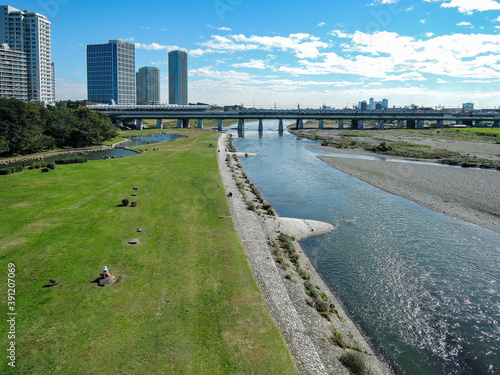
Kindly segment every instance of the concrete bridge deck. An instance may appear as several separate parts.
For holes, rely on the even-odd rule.
[[[162,128],[161,119],[176,119],[179,127],[189,127],[189,120],[198,120],[198,127],[203,128],[203,120],[208,119],[218,120],[218,129],[222,131],[222,120],[238,120],[238,129],[243,131],[245,120],[254,120],[259,121],[259,130],[262,130],[262,120],[279,120],[279,130],[283,130],[283,120],[295,120],[297,129],[303,128],[303,121],[312,120],[317,120],[319,129],[323,128],[325,120],[331,120],[338,121],[340,130],[344,128],[344,122],[349,122],[351,128],[363,130],[365,121],[376,121],[378,129],[384,129],[386,122],[397,122],[398,128],[423,129],[424,123],[429,121],[436,122],[436,127],[443,127],[445,121],[464,125],[482,127],[486,121],[494,127],[500,127],[500,111],[490,112],[465,112],[461,113],[445,111],[425,110],[382,110],[371,111],[312,109],[283,110],[247,109],[235,111],[215,111],[206,106],[117,106],[97,105],[88,107],[107,115],[118,123],[135,121],[137,129],[142,129],[142,120],[151,119],[157,120],[157,127]]]

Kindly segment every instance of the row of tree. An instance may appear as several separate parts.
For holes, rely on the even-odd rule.
[[[0,156],[25,155],[58,148],[77,148],[101,144],[105,141],[117,136],[117,129],[107,116],[84,107],[72,108],[65,106],[45,108],[36,104],[23,102],[16,99],[0,98]]]

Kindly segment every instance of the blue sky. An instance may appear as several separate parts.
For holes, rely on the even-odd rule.
[[[390,105],[458,106],[465,102],[473,102],[476,107],[500,107],[500,2],[495,0],[353,0],[348,2],[320,0],[298,1],[225,0],[143,1],[123,1],[31,0],[6,2],[12,7],[44,13],[52,23],[52,55],[56,68],[56,99],[86,99],[86,44],[106,43],[109,39],[122,39],[136,44],[136,68],[143,66],[158,66],[161,72],[162,102],[167,101],[167,52],[173,49],[183,49],[189,52],[189,101],[219,104],[241,104],[260,107],[285,106],[317,107],[324,104],[336,107],[351,106],[362,100],[387,98]]]

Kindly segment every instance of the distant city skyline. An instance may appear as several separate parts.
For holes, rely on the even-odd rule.
[[[189,55],[189,101],[213,104],[238,104],[262,106],[312,106],[353,107],[366,98],[387,98],[392,105],[457,106],[470,102],[476,108],[500,106],[500,2],[496,0],[475,1],[463,0],[385,0],[353,1],[340,4],[323,0],[292,4],[280,0],[270,3],[259,0],[251,2],[229,2],[225,0],[202,3],[191,0],[169,3],[147,0],[145,5],[155,12],[137,12],[135,4],[131,0],[102,2],[92,0],[81,2],[27,0],[7,2],[11,6],[43,14],[50,20],[52,31],[52,58],[56,66],[56,100],[87,98],[86,85],[85,46],[112,39],[120,39],[133,43],[136,50],[136,66],[157,66],[160,70],[163,103],[168,99],[168,51],[185,50]]]

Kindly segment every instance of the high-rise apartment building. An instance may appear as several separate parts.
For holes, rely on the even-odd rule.
[[[51,59],[51,24],[46,17],[40,14],[24,10],[22,11],[10,6],[0,6],[0,44],[8,44],[10,50],[25,52],[26,64],[27,86],[28,101],[43,104],[55,104],[55,84],[54,65]]]
[[[188,57],[187,52],[181,51],[172,51],[168,54],[169,84],[169,104],[188,105]]]
[[[5,98],[15,98],[24,101],[28,100],[26,61],[26,55],[24,52],[10,49],[7,43],[0,45],[0,97]]]
[[[156,104],[160,104],[160,72],[159,68],[153,67],[141,67],[138,71],[136,75],[137,97],[137,105]]]
[[[113,100],[115,104],[125,105],[136,105],[136,84],[135,61],[135,48],[134,44],[119,40],[111,40],[105,44],[99,44],[87,45],[87,78],[88,102],[108,103]]]

